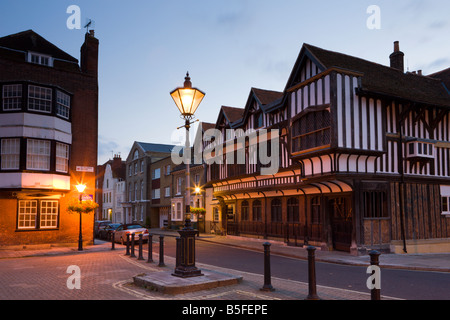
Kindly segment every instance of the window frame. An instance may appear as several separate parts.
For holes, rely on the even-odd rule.
[[[330,109],[328,105],[325,106],[308,108],[306,111],[301,113],[295,117],[292,122],[291,133],[291,153],[296,154],[307,153],[315,150],[319,150],[331,147],[332,139],[331,133],[332,131],[332,118]],[[309,124],[313,126],[312,128],[307,128],[305,124]],[[313,146],[308,145],[311,141],[315,141]],[[305,147],[302,146],[302,141],[306,140]],[[320,121],[316,120],[318,115],[320,115]]]
[[[16,228],[19,231],[28,231],[51,230],[55,230],[59,229],[60,211],[60,201],[55,199],[17,199],[17,205]],[[33,206],[25,206],[21,207],[21,203],[29,203]],[[28,222],[30,225],[27,226],[21,225],[21,221],[24,222]],[[43,203],[49,203],[56,204],[56,206],[47,206]],[[29,217],[34,216],[34,218],[24,220],[27,216]],[[48,222],[49,221],[52,223],[49,225],[45,225],[44,222]],[[27,213],[25,209],[30,209],[30,211],[35,211]],[[46,212],[44,211],[50,207],[50,212]],[[21,212],[22,207],[26,212]],[[24,216],[22,220],[20,216]]]
[[[3,171],[20,170],[20,157],[21,139],[19,138],[3,138],[5,139],[0,139],[0,152],[1,164],[0,169]],[[4,142],[7,141],[12,141],[14,140],[15,142],[15,149],[19,148],[18,149],[18,153],[4,153],[4,149],[6,149],[6,145],[4,148]],[[14,156],[14,161],[17,165],[17,167],[4,167],[5,162],[6,163],[11,163],[11,160],[4,160]],[[9,146],[9,149],[11,149],[11,146]]]
[[[22,109],[23,95],[24,91],[23,88],[23,84],[17,83],[13,83],[9,84],[4,84],[2,87],[2,111],[7,112],[21,111]],[[15,93],[20,91],[20,95],[18,95],[8,96],[7,92],[4,89],[9,87],[16,87],[20,88],[20,90],[14,91],[12,92]],[[5,109],[5,103],[8,99],[13,99],[16,103],[18,106],[15,108],[11,108]]]
[[[26,170],[42,171],[49,172],[51,171],[52,147],[51,140],[47,140],[30,138],[31,139],[26,139]],[[30,153],[30,149],[35,147],[30,145],[31,141],[35,142],[36,141],[40,143],[45,143],[43,144],[48,145],[44,147],[48,150],[48,154],[44,154],[38,153],[36,154]],[[46,160],[47,166],[44,168],[41,167],[40,164],[45,162],[40,159],[43,158]],[[38,166],[29,165],[37,162]],[[37,147],[42,150],[41,144]],[[29,157],[37,157],[37,160]]]

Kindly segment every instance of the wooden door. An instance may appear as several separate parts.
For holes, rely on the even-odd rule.
[[[332,236],[333,247],[335,250],[346,251],[350,251],[350,249],[352,238],[352,233],[353,227],[352,216],[351,197],[341,196],[343,197],[338,197],[329,199],[329,207]]]

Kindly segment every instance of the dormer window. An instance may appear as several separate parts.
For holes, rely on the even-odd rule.
[[[46,55],[38,53],[29,52],[28,54],[27,61],[31,63],[42,65],[46,66],[53,67],[53,60],[51,56]]]

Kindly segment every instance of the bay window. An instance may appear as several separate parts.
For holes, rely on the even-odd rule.
[[[20,166],[20,139],[17,138],[13,139],[3,139],[1,142],[1,170],[18,170]]]
[[[30,85],[28,88],[28,110],[30,110],[42,112],[51,113],[52,99],[52,89],[38,86]]]
[[[10,85],[4,85],[3,88],[3,109],[4,111],[8,111],[21,110],[22,104],[22,85],[18,84],[14,84]]]
[[[29,170],[39,170],[50,171],[50,141],[43,140],[27,139],[27,155],[26,168]]]

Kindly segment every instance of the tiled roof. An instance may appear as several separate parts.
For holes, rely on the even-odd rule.
[[[325,50],[305,43],[304,46],[316,59],[326,69],[336,67],[352,71],[363,73],[362,82],[362,89],[366,91],[430,105],[450,107],[450,95],[443,85],[442,81],[434,78],[409,73],[405,73],[399,70],[351,56],[336,52]]]
[[[262,89],[254,88],[250,89],[252,90],[257,98],[261,103],[262,105],[266,105],[271,103],[283,97],[283,92],[280,92]]]
[[[0,38],[0,47],[3,47],[16,50],[27,52],[29,51],[49,55],[55,58],[68,61],[75,63],[78,63],[78,60],[73,57],[57,47],[32,30],[28,30],[22,32],[10,35]]]
[[[232,123],[241,119],[244,113],[245,109],[241,108],[231,107],[226,106],[222,106],[222,109],[225,115],[231,124]]]

